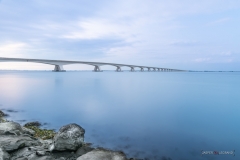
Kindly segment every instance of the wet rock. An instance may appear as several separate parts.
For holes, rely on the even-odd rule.
[[[81,147],[84,142],[84,136],[85,130],[80,126],[74,123],[73,124],[69,124],[64,126],[60,128],[58,133],[54,136],[53,141],[53,143],[49,148],[50,151],[54,150],[61,151],[67,150],[71,150],[75,151],[76,150],[80,147]]]
[[[13,151],[17,149],[21,149],[19,148],[34,146],[41,145],[41,143],[35,138],[24,135],[17,136],[13,135],[0,135],[0,147],[2,147],[5,151],[10,152],[8,151]]]
[[[0,160],[10,160],[10,155],[4,150],[2,150],[4,149],[0,147]]]
[[[0,135],[9,134],[15,135],[19,135],[23,133],[23,132],[22,128],[20,124],[15,122],[2,122],[4,123],[0,123]]]
[[[126,156],[121,152],[119,152],[103,149],[96,149],[94,150],[89,152],[77,158],[77,160],[127,160]]]
[[[31,126],[40,127],[42,124],[40,122],[36,121],[32,122],[29,122],[24,125],[24,127],[27,127]]]

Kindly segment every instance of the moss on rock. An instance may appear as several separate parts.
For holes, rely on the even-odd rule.
[[[25,126],[25,127],[33,130],[34,131],[35,131],[34,137],[44,139],[42,140],[51,139],[55,136],[56,132],[53,130],[41,129],[35,126]]]

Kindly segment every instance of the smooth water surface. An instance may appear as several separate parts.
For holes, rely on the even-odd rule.
[[[33,71],[0,71],[0,108],[5,110],[10,116],[9,119],[16,121],[24,125],[25,121],[37,120],[48,124],[44,127],[59,129],[60,127],[69,123],[76,123],[82,126],[86,130],[85,141],[94,143],[95,146],[100,146],[118,150],[122,150],[127,153],[128,157],[134,157],[154,159],[191,160],[212,160],[220,159],[222,160],[240,159],[240,72],[234,72],[132,72],[102,72],[98,73],[92,72],[66,72],[62,73]],[[216,151],[230,151],[235,149],[236,156],[228,155],[205,155],[201,156],[201,150]]]

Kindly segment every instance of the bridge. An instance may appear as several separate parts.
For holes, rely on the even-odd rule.
[[[152,67],[146,66],[133,65],[123,64],[110,63],[96,62],[78,61],[74,61],[56,60],[36,59],[32,59],[16,58],[8,58],[0,57],[0,62],[28,62],[41,63],[55,66],[53,71],[58,72],[64,72],[63,65],[76,64],[83,64],[90,65],[94,67],[94,72],[101,72],[100,66],[106,65],[110,65],[116,67],[116,71],[118,72],[122,72],[121,67],[129,67],[131,72],[137,71],[134,69],[138,68],[141,70],[139,71],[144,71],[145,68],[148,71],[160,71],[164,72],[181,71],[186,71],[184,70],[173,69],[167,68]]]

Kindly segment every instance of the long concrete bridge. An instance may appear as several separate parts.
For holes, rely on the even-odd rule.
[[[58,72],[64,72],[63,65],[76,64],[84,64],[94,66],[94,70],[93,71],[97,72],[101,72],[100,66],[106,65],[110,65],[116,67],[116,71],[118,72],[122,72],[121,67],[129,67],[131,72],[135,72],[135,68],[139,68],[141,70],[139,71],[144,71],[145,68],[148,71],[161,71],[165,72],[176,71],[186,71],[184,70],[173,69],[167,68],[154,67],[144,66],[134,65],[122,64],[110,63],[96,62],[78,61],[74,61],[56,60],[36,59],[32,59],[16,58],[8,58],[0,57],[0,62],[30,62],[47,64],[55,66],[53,71]]]

